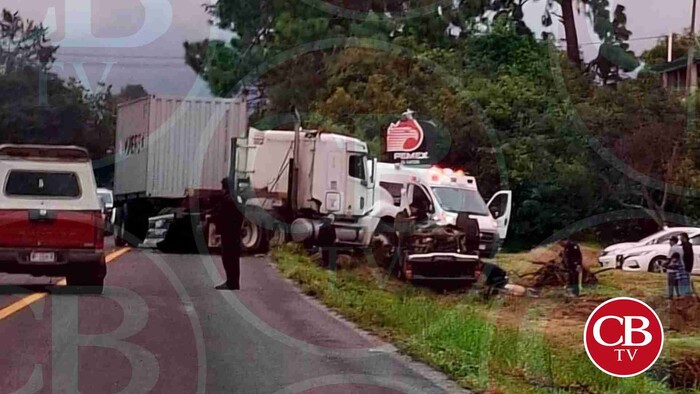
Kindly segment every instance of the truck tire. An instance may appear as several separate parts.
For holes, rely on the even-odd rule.
[[[269,232],[268,240],[268,244],[269,248],[279,247],[286,243],[287,239],[286,237],[287,233],[283,225],[279,223],[275,223],[272,227],[274,227]]]
[[[252,221],[247,218],[243,221],[241,232],[241,246],[242,252],[247,254],[258,253],[263,253],[267,252],[268,245],[267,244],[267,240],[266,231],[253,221]]]
[[[123,247],[127,244],[124,238],[123,208],[119,207],[115,209],[114,232],[114,242],[117,247]]]
[[[395,255],[397,250],[398,240],[396,233],[395,225],[392,218],[382,218],[377,226],[370,242],[371,253],[377,266],[391,270],[396,268],[397,264]]]
[[[127,243],[136,248],[145,238],[148,228],[148,219],[152,212],[149,203],[142,201],[127,202],[123,207],[122,216],[123,225],[122,228],[122,239],[126,240]]]

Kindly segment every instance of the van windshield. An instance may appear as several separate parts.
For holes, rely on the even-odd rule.
[[[465,212],[480,216],[489,216],[490,214],[486,205],[486,204],[480,194],[475,190],[470,190],[446,187],[433,187],[432,189],[440,205],[445,211],[458,213]]]
[[[39,197],[80,198],[81,192],[77,175],[71,172],[54,172],[32,171],[23,171],[15,170],[10,172],[5,185],[5,195],[10,196]]]

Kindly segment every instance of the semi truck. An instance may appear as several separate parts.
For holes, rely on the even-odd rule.
[[[238,99],[192,98],[152,95],[118,105],[115,156],[114,202],[115,210],[115,244],[122,245],[128,243],[134,245],[142,244],[149,230],[149,218],[166,215],[196,215],[207,210],[221,193],[220,180],[231,173],[235,138],[245,135],[247,128],[247,114],[245,101]]]
[[[341,134],[299,129],[295,131],[250,129],[247,138],[238,139],[235,170],[238,183],[243,185],[247,219],[244,225],[242,244],[245,251],[258,251],[285,240],[288,235],[295,241],[313,244],[319,240],[324,226],[332,228],[338,245],[355,246],[368,246],[378,221],[373,213],[382,207],[393,210],[385,197],[384,204],[375,204],[377,190],[375,186],[376,160],[369,159],[367,144],[359,139]]]

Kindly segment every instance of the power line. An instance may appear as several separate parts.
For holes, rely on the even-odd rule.
[[[65,56],[72,57],[99,58],[118,58],[141,59],[168,60],[184,60],[184,55],[180,56],[167,56],[145,55],[133,55],[125,54],[121,55],[115,54],[104,54],[90,53],[64,52],[59,50],[57,56],[61,57]]]
[[[668,36],[666,35],[660,35],[658,36],[650,36],[644,37],[630,38],[629,40],[625,40],[628,42],[633,41],[639,41],[655,39],[665,38]],[[594,45],[603,44],[604,42],[605,41],[600,41],[598,42],[593,42],[583,43],[579,45],[581,46]]]

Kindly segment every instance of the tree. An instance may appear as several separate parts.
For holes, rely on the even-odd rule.
[[[48,70],[51,66],[54,60],[54,55],[58,47],[50,45],[46,37],[47,29],[40,24],[36,25],[30,20],[22,20],[18,12],[13,13],[3,8],[0,23],[0,74],[10,73],[24,68],[28,66],[37,66],[44,70]]]
[[[609,22],[609,14],[606,8],[596,11],[594,11],[600,20],[596,22],[596,31],[603,41],[600,47],[598,56],[591,62],[587,66],[586,70],[593,73],[606,85],[610,82],[615,83],[621,79],[620,71],[630,72],[637,68],[640,64],[631,50],[630,52],[628,41],[632,33],[626,28],[627,18],[624,6],[618,5],[615,10],[613,22]],[[607,4],[599,5],[599,7],[607,7]]]
[[[94,158],[104,157],[114,144],[114,110],[110,87],[103,86],[94,93],[89,92],[73,79],[64,80],[49,71],[57,48],[45,38],[46,29],[29,21],[23,21],[18,14],[3,10],[0,39],[0,60],[3,66],[0,78],[0,143],[76,144],[86,147]]]
[[[566,54],[553,58],[551,42],[539,41],[521,28],[521,9],[527,0],[475,1],[454,2],[437,12],[402,20],[384,15],[382,9],[396,5],[383,2],[352,2],[352,7],[366,13],[363,20],[342,18],[322,11],[302,0],[287,2],[265,1],[254,4],[232,0],[220,0],[211,14],[216,22],[237,32],[233,41],[187,44],[188,64],[207,80],[215,94],[229,95],[234,88],[253,84],[266,94],[265,116],[259,122],[254,116],[252,124],[262,127],[280,127],[274,115],[287,112],[291,103],[306,111],[305,126],[352,134],[368,142],[374,153],[378,153],[382,130],[408,108],[417,111],[419,118],[433,119],[445,133],[438,157],[441,165],[465,169],[479,178],[480,190],[486,198],[507,183],[516,201],[509,242],[531,247],[571,224],[588,217],[627,207],[646,209],[659,222],[663,211],[692,212],[687,198],[637,180],[591,148],[592,139],[611,152],[618,161],[657,181],[689,186],[700,182],[697,166],[700,156],[688,141],[673,151],[673,142],[654,152],[662,126],[669,125],[671,141],[682,141],[683,107],[648,78],[619,84],[617,89],[604,88]],[[614,81],[621,70],[628,70],[629,36],[624,8],[615,9],[611,19],[607,0],[586,0],[589,14],[603,43],[599,56],[589,70],[603,81]],[[275,62],[286,50],[329,38],[346,38],[350,36],[393,45],[390,50],[349,45],[344,40]],[[558,62],[565,87],[552,72],[552,62]],[[253,80],[241,80],[248,74],[257,75]],[[491,16],[483,14],[485,9],[497,12]],[[275,66],[264,68],[271,60]]]
[[[645,63],[652,65],[666,63],[668,55],[668,36],[660,38],[654,47],[643,52],[641,56]],[[674,34],[672,44],[672,59],[675,60],[687,56],[689,45],[690,47],[692,41],[688,29],[683,34]],[[700,50],[698,46],[695,48]]]
[[[128,84],[121,88],[119,93],[116,98],[118,103],[122,103],[150,95],[143,86],[139,84],[134,85],[132,84]]]
[[[610,5],[608,0],[579,0],[576,4],[580,13],[582,7],[587,7],[586,15],[593,23],[595,31],[603,42],[600,48],[599,55],[588,67],[588,71],[594,71],[605,83],[612,79],[619,79],[619,70],[630,71],[635,69],[640,64],[629,49],[628,41],[632,33],[626,28],[627,18],[624,5],[617,5],[612,19],[610,12]],[[548,0],[542,20],[544,26],[552,26],[552,15],[558,16],[560,21],[564,25],[567,45],[567,57],[572,64],[579,66],[584,65],[581,57],[576,24],[576,13],[574,9],[574,0]],[[559,5],[562,12],[561,16],[554,14],[555,4]]]

